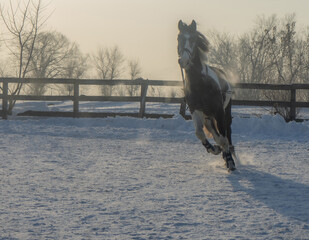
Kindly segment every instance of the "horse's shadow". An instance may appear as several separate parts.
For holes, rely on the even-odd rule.
[[[304,184],[295,182],[291,180],[283,179],[277,176],[271,175],[271,174],[256,170],[253,166],[242,166],[241,169],[240,174],[230,174],[228,177],[235,191],[243,191],[255,199],[263,203],[280,214],[287,217],[295,219],[303,222],[309,224],[309,186]]]

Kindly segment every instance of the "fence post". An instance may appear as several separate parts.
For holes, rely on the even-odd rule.
[[[8,109],[8,81],[4,79],[3,82],[3,91],[2,108],[2,118],[6,120],[7,119]]]
[[[290,100],[290,119],[291,121],[295,121],[296,119],[296,89],[294,85],[291,85],[291,91],[290,95],[291,93]]]
[[[140,105],[140,109],[138,117],[141,118],[143,118],[145,114],[146,102],[146,98],[148,87],[148,85],[147,80],[142,80],[141,87],[141,94]]]
[[[79,109],[79,84],[76,78],[74,81],[74,90],[73,105],[73,114],[76,119],[78,117]]]

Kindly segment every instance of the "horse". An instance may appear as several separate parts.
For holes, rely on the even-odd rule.
[[[209,51],[210,44],[206,37],[197,30],[197,26],[194,20],[188,25],[180,20],[178,24],[179,33],[177,38],[178,42],[177,48],[179,57],[178,62],[180,66],[184,82],[184,88],[185,100],[189,108],[195,128],[195,134],[209,153],[216,155],[221,153],[228,171],[234,171],[236,168],[234,158],[236,158],[231,136],[231,126],[232,122],[231,109],[232,93],[231,86],[227,80],[227,77],[224,71],[218,68],[207,65],[207,54]],[[208,136],[213,137],[216,144],[212,145],[207,138]],[[184,77],[183,70],[186,72]]]

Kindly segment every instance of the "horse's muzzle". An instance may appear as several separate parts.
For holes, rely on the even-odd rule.
[[[190,66],[190,61],[182,59],[183,58],[179,58],[178,61],[179,64],[181,68],[186,69],[188,69]]]
[[[187,49],[184,49],[184,50],[180,56],[179,54],[179,57],[178,62],[181,68],[188,69],[192,64],[191,60],[192,56],[191,52]]]

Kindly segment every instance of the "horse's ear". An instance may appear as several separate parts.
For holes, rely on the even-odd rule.
[[[197,29],[196,24],[195,20],[192,20],[192,22],[190,26],[193,31],[196,31],[196,27]]]
[[[181,19],[180,21],[179,19],[178,26],[179,31],[182,31],[184,26],[184,25]]]

